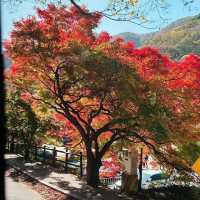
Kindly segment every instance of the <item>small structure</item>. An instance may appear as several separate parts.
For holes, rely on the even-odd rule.
[[[124,164],[125,170],[128,174],[133,175],[137,175],[138,159],[138,151],[133,147],[132,147],[128,149],[123,149],[123,155],[122,160]]]
[[[137,173],[138,161],[138,152],[136,148],[132,147],[128,148],[130,149],[123,149],[123,153],[122,160],[124,164],[125,170],[122,175],[122,191],[123,191],[130,194],[130,193],[134,193],[137,192],[138,188],[138,177]]]

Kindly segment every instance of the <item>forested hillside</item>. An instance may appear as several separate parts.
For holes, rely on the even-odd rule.
[[[183,56],[187,54],[192,52],[198,54],[200,54],[200,14],[196,16],[180,19],[172,23],[158,32],[156,32],[148,34],[141,35],[133,33],[122,33],[118,35],[122,37],[126,40],[134,40],[137,46],[141,46],[146,45],[154,46],[160,49],[164,53],[168,54],[171,58],[175,59],[179,59]]]

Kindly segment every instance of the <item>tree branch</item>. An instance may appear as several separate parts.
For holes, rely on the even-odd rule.
[[[87,12],[78,5],[74,0],[70,0],[71,4],[75,6],[79,11],[81,14],[87,17],[94,17],[91,13]]]
[[[78,143],[71,147],[73,150],[75,148],[83,142],[83,137]]]

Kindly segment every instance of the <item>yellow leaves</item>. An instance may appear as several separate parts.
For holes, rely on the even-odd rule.
[[[81,98],[80,101],[81,104],[84,105],[88,104],[88,98]]]
[[[147,21],[146,17],[142,15],[141,17],[140,15],[140,20],[143,21]]]
[[[137,5],[139,1],[137,0],[129,0],[129,2],[132,6],[136,6]]]
[[[112,14],[113,16],[117,16],[119,14],[117,12],[113,12]]]
[[[80,104],[84,106],[89,106],[97,104],[96,103],[95,99],[91,99],[86,97],[82,97],[79,102]]]

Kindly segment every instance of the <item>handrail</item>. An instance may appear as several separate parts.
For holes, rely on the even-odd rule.
[[[80,156],[80,154],[71,152],[68,152],[60,150],[55,149],[56,152],[62,153],[66,154],[67,153],[73,156]],[[37,148],[42,149],[45,147],[43,146],[37,146]],[[51,151],[55,150],[52,148],[52,149],[47,147],[44,149],[49,150],[53,150]]]
[[[67,164],[70,165],[77,166],[75,167],[80,167],[80,165],[72,163],[73,162],[68,161]],[[56,159],[56,161],[60,162],[65,163],[65,161]]]
[[[47,161],[52,161],[50,162],[54,167],[56,161],[60,162],[65,163],[65,167],[64,165],[65,171],[67,171],[67,166],[70,165],[80,169],[80,176],[84,175],[83,174],[83,161],[82,163],[83,156],[81,152],[78,154],[79,153],[67,152],[69,151],[56,150],[56,148],[50,148],[44,145],[45,146],[40,146],[34,145],[36,146],[31,146],[33,147],[30,151],[31,155],[36,159],[38,158],[38,156],[42,158],[44,163]],[[57,152],[62,153],[65,155],[65,160],[60,160],[56,158],[56,156]],[[68,155],[72,156],[71,157],[75,156],[79,157],[77,163],[73,163],[73,160],[69,160],[68,159]],[[19,143],[15,142],[10,143],[10,141],[7,141],[8,149],[10,152],[10,147],[9,149],[10,144],[14,145],[16,147]],[[47,154],[48,151],[52,151],[52,155],[50,158]],[[42,151],[38,152],[37,149],[42,149]],[[23,143],[22,143],[19,144],[22,145],[23,147]],[[76,159],[74,160],[75,162],[76,160]],[[22,154],[23,155],[24,151]]]

